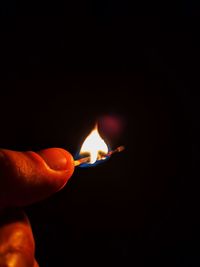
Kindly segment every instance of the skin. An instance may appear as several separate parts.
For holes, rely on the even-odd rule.
[[[35,244],[30,224],[27,217],[21,209],[22,207],[41,200],[60,190],[67,182],[73,173],[74,169],[74,160],[70,153],[65,150],[58,148],[52,148],[43,150],[37,153],[29,151],[27,152],[18,152],[4,149],[0,149],[0,267],[39,267],[39,266],[34,257],[35,251]]]

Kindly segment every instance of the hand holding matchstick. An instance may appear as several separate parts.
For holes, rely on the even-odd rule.
[[[33,203],[43,199],[62,189],[74,172],[74,167],[84,164],[91,166],[96,162],[101,162],[114,154],[125,150],[124,146],[119,146],[114,150],[108,151],[109,147],[101,137],[96,126],[89,136],[85,139],[79,154],[88,153],[90,156],[85,157],[75,160],[69,152],[60,148],[52,148],[42,150],[36,153],[32,151],[21,152],[4,149],[0,149],[0,237],[0,266],[11,266],[15,267],[28,266],[39,267],[34,257],[35,247],[34,240],[30,224],[24,213],[19,210],[19,208]]]

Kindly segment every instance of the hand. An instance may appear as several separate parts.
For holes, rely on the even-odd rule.
[[[34,257],[34,240],[29,222],[25,214],[19,208],[43,199],[60,190],[67,182],[73,173],[74,169],[73,157],[65,150],[58,148],[52,148],[43,150],[37,153],[29,151],[30,152],[18,152],[1,149],[0,152],[0,267],[37,267],[38,265]]]

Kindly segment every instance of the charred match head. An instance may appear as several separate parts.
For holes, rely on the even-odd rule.
[[[115,153],[121,152],[126,149],[125,148],[124,146],[120,146],[118,147],[114,150],[112,154]]]

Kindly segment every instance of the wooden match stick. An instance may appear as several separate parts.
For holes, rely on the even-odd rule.
[[[101,160],[111,156],[112,155],[116,153],[122,152],[125,148],[124,146],[120,146],[118,147],[114,150],[108,152],[107,154],[102,153],[101,152],[99,156],[100,156],[98,160]],[[89,157],[85,157],[74,161],[74,165],[77,166],[78,166],[85,163],[89,163],[90,157],[88,156]]]

